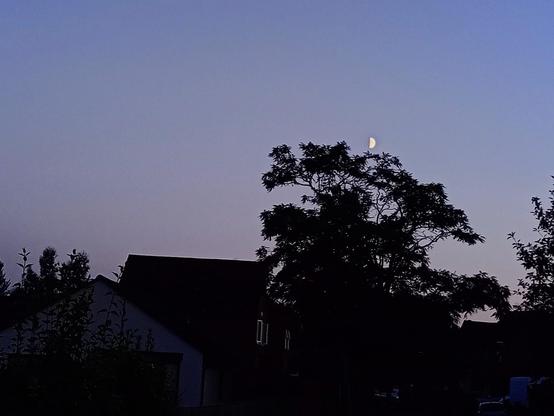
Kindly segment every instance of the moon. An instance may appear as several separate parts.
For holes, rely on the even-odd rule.
[[[368,146],[370,150],[374,149],[376,147],[377,143],[376,139],[374,137],[370,137],[369,139]]]

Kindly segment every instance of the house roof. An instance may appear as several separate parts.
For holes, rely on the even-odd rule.
[[[25,298],[18,298],[15,303],[9,303],[9,297],[3,299],[6,303],[0,303],[0,312],[7,311],[11,313],[1,317],[0,324],[0,331],[13,327],[17,322],[24,322],[33,316],[55,305],[63,299],[74,295],[82,291],[90,288],[101,282],[115,293],[120,296],[127,298],[122,292],[120,285],[117,282],[102,275],[97,275],[96,278],[88,280],[84,285],[67,293],[53,297],[50,301],[44,302],[25,302]],[[156,319],[166,330],[181,338],[181,339],[200,351],[200,346],[185,334],[176,332],[175,330],[164,323]],[[132,302],[136,308],[149,315],[142,305]]]
[[[476,321],[470,320],[465,320],[460,328],[467,331],[488,331],[498,326],[497,322]]]
[[[234,315],[243,312],[240,304],[244,301],[254,301],[252,295],[258,296],[263,294],[265,289],[265,282],[263,269],[260,263],[252,261],[156,256],[130,254],[127,259],[121,281],[121,287],[131,293],[144,296],[152,303],[162,306],[169,301],[174,301],[180,304],[179,309],[192,309],[191,306],[201,302],[200,309],[207,309],[201,306],[209,304],[215,309],[204,312],[219,313],[229,307],[226,311]],[[189,303],[183,305],[185,298]]]
[[[509,314],[498,322],[485,322],[465,320],[461,328],[461,334],[464,339],[470,342],[478,341],[483,342],[509,341],[515,339],[519,341],[529,341],[533,338],[543,338],[545,333],[545,328],[551,328],[554,324],[554,317],[539,312],[523,311],[514,311]]]
[[[155,318],[187,339],[191,340],[210,356],[230,362],[244,355],[241,351],[255,344],[251,339],[255,334],[255,323],[259,301],[265,292],[265,278],[264,269],[260,263],[252,261],[155,256],[132,254],[128,256],[120,283],[120,288],[123,294]]]
[[[92,286],[98,282],[102,282],[114,290],[117,289],[117,283],[101,275],[96,275],[98,276],[85,282],[82,286],[62,295],[54,295],[46,300],[42,299],[27,299],[24,297],[16,297],[8,296],[0,299],[0,330],[6,329],[29,318],[61,301],[65,297],[74,295],[74,294]]]
[[[501,336],[501,328],[497,322],[487,322],[481,321],[465,320],[461,327],[461,335],[463,339],[469,342],[488,342],[500,340]]]
[[[264,283],[261,274],[263,270],[262,266],[259,262],[246,260],[214,259],[204,258],[158,256],[150,255],[130,254],[127,259],[121,281],[131,279],[135,282],[145,278],[156,285],[162,282],[169,282],[173,285],[190,286],[192,277],[200,278],[206,281],[211,281],[220,283],[230,282],[234,285],[259,285]],[[152,282],[152,277],[156,278]]]

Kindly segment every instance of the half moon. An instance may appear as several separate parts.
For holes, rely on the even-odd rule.
[[[374,137],[370,137],[369,139],[368,146],[370,150],[375,148],[377,144],[376,139]]]

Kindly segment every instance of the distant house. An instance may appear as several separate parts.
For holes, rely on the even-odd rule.
[[[460,330],[459,355],[463,364],[464,374],[462,385],[465,391],[480,395],[486,395],[499,396],[507,393],[510,377],[527,376],[534,378],[545,376],[554,376],[554,357],[552,353],[554,346],[554,341],[550,335],[548,330],[554,326],[554,317],[535,312],[524,312],[516,311],[509,314],[498,322],[489,322],[465,321]]]
[[[460,341],[458,345],[462,373],[460,385],[463,391],[480,396],[501,396],[505,391],[507,387],[504,351],[504,337],[498,322],[485,322],[466,320],[461,326],[459,334]]]
[[[295,373],[293,362],[293,348],[297,331],[294,316],[265,297],[265,274],[259,263],[251,261],[223,260],[133,255],[129,255],[119,284],[100,276],[93,280],[84,290],[92,291],[93,299],[90,309],[92,331],[105,320],[105,313],[113,303],[125,305],[125,327],[136,331],[139,350],[145,350],[149,339],[156,360],[164,362],[174,375],[177,401],[181,406],[197,406],[249,399],[272,394],[285,385],[291,373]],[[12,324],[0,332],[0,349],[9,352],[17,335],[16,325]],[[36,314],[48,314],[48,307]]]

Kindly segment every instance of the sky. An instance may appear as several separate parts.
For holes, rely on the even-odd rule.
[[[513,230],[524,239],[532,238],[531,196],[545,197],[552,185],[554,145],[554,3],[546,1],[273,1],[96,1],[92,2],[3,0],[0,6],[0,256],[13,280],[17,280],[17,253],[23,246],[30,250],[35,264],[43,247],[55,246],[62,255],[74,248],[90,253],[93,273],[111,274],[129,253],[250,259],[261,244],[259,212],[291,196],[286,191],[268,194],[261,186],[260,175],[270,167],[269,153],[274,146],[285,143],[294,146],[303,141],[331,144],[344,139],[356,154],[366,150],[369,135],[378,138],[376,151],[394,153],[419,180],[443,182],[452,203],[465,210],[474,228],[486,237],[486,243],[472,247],[443,242],[432,251],[433,265],[462,273],[488,271],[513,288],[522,273],[506,235]]]

